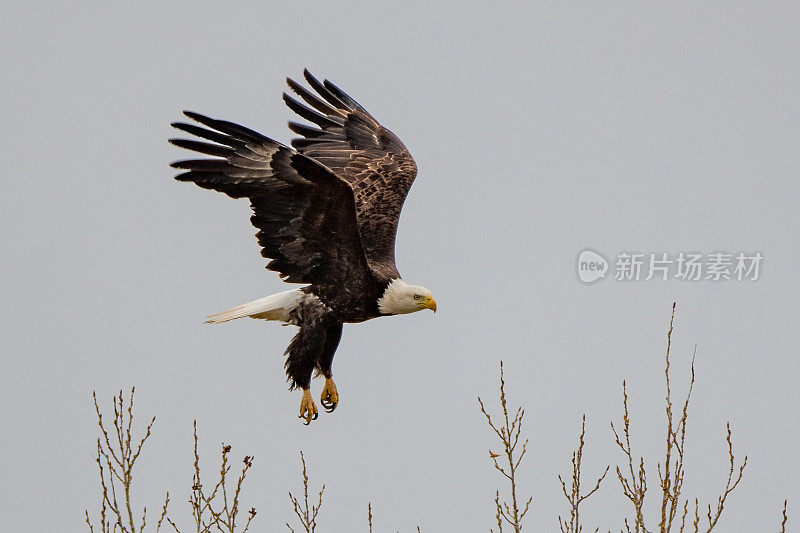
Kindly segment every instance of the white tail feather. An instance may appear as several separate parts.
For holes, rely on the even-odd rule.
[[[243,317],[248,317],[286,322],[290,320],[290,314],[296,307],[301,294],[300,289],[294,289],[265,297],[236,307],[207,317],[206,323],[220,323]]]

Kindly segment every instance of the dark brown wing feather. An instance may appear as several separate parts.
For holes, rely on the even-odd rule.
[[[254,214],[250,220],[259,231],[256,235],[264,257],[272,259],[267,268],[277,271],[285,281],[326,285],[348,285],[368,278],[370,274],[357,228],[354,195],[349,185],[325,167],[292,149],[254,131],[233,123],[214,119],[192,112],[184,113],[207,128],[185,123],[172,123],[176,128],[214,143],[172,138],[171,144],[218,158],[175,161],[171,167],[188,170],[175,178],[181,181],[191,181],[204,188],[220,191],[234,198],[249,197]]]
[[[320,82],[305,69],[304,76],[317,95],[289,78],[289,87],[304,101],[306,105],[284,93],[284,100],[291,109],[317,127],[290,122],[288,127],[303,137],[292,140],[292,145],[301,153],[328,167],[352,186],[355,196],[356,215],[365,253],[370,266],[378,276],[388,279],[399,276],[395,264],[394,249],[397,226],[403,204],[417,173],[415,162],[401,141],[390,131],[379,124],[368,112],[349,96],[327,80]]]

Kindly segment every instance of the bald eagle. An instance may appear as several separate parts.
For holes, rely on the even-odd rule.
[[[333,378],[332,363],[345,323],[356,323],[382,316],[410,313],[426,309],[436,310],[436,302],[427,288],[403,282],[395,264],[395,235],[402,206],[417,173],[417,166],[403,143],[346,93],[326,79],[322,83],[304,69],[304,78],[313,91],[287,77],[288,86],[305,104],[284,93],[282,98],[290,109],[315,126],[289,122],[289,129],[298,134],[289,147],[240,125],[185,110],[184,114],[201,125],[177,122],[171,126],[210,142],[184,139],[170,139],[171,144],[213,157],[175,161],[171,166],[184,171],[175,178],[224,193],[233,198],[249,198],[262,256],[271,260],[266,267],[277,272],[285,282],[307,284],[302,287],[262,298],[208,317],[208,323],[220,323],[243,317],[278,321],[300,327],[286,350],[285,368],[290,389],[301,388],[300,418],[308,425],[319,413],[309,391],[314,370],[326,379],[320,402],[327,412],[333,412],[340,400]]]

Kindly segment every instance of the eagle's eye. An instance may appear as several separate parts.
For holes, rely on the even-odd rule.
[[[414,299],[417,300],[419,300],[423,297],[420,295],[414,295]]]

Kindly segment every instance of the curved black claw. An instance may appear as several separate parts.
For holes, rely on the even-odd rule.
[[[326,412],[330,413],[334,411],[338,405],[338,403],[335,403],[331,401],[324,399],[320,401],[323,408],[324,408]]]
[[[308,416],[301,414],[297,417],[304,420],[303,424],[305,425],[309,425],[312,420],[316,420],[318,417],[318,413],[314,412],[310,419]]]

